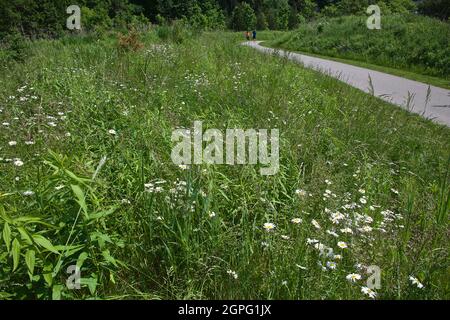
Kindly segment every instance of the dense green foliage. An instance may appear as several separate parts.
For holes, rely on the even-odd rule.
[[[114,28],[123,28],[131,24],[138,24],[147,23],[148,19],[153,23],[168,22],[175,20],[183,20],[194,28],[199,29],[223,29],[228,27],[237,30],[257,27],[261,29],[283,30],[296,28],[305,21],[316,18],[354,14],[364,15],[366,8],[374,1],[368,0],[253,0],[249,1],[227,0],[155,0],[151,1],[143,0],[81,0],[76,2],[82,9],[82,24],[84,29],[88,31],[102,31]],[[17,32],[31,37],[58,36],[64,32],[67,15],[65,9],[73,3],[68,0],[0,0],[0,37],[5,33]],[[412,12],[417,8],[412,0],[384,0],[376,2],[382,9],[383,14]],[[441,18],[448,17],[448,5],[445,9],[444,1],[432,0],[427,0],[420,6],[421,12]]]
[[[448,20],[450,16],[450,5],[448,1],[449,0],[425,0],[421,2],[420,1],[418,8],[420,13],[431,16],[436,17],[443,20]]]
[[[0,0],[0,38],[6,34],[17,32],[30,37],[38,37],[47,36],[52,37],[61,35],[66,30],[66,21],[69,16],[66,12],[66,8],[74,3],[69,0]],[[82,26],[85,30],[92,31],[97,27],[102,29],[123,28],[139,19],[138,15],[141,11],[137,6],[129,4],[128,0],[99,0],[93,1],[85,0],[81,0],[76,2],[82,11]]]
[[[0,299],[146,298],[303,299],[364,299],[369,297],[361,291],[366,284],[368,266],[378,265],[382,272],[381,289],[377,289],[377,299],[449,299],[448,240],[450,130],[363,93],[335,80],[285,60],[257,54],[251,49],[239,45],[242,34],[216,33],[189,33],[187,29],[160,26],[137,38],[135,33],[114,37],[73,36],[55,40],[41,40],[30,44],[31,56],[23,62],[0,63],[0,260]],[[171,163],[172,131],[180,127],[191,128],[195,120],[202,120],[205,128],[280,129],[280,173],[271,177],[260,176],[258,166],[201,165],[181,168]],[[81,269],[81,290],[67,289],[68,267],[77,264]],[[264,223],[276,224],[272,231],[265,230]],[[347,280],[352,273],[360,274],[361,279]],[[420,288],[409,277],[413,276],[425,286]]]
[[[345,58],[367,62],[384,66],[408,70],[420,73],[450,79],[450,25],[431,18],[413,15],[382,16],[382,30],[367,30],[365,17],[349,16],[317,21],[300,27],[300,28],[273,42],[273,44],[287,49],[305,52],[315,53],[327,56]]]
[[[253,30],[256,26],[257,18],[251,6],[246,3],[241,3],[233,9],[232,18],[232,27],[236,30]]]

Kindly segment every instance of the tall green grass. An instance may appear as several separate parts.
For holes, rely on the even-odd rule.
[[[332,57],[349,59],[394,68],[405,70],[421,74],[439,77],[448,80],[450,73],[450,27],[448,23],[422,16],[412,15],[403,15],[387,16],[381,15],[382,30],[369,30],[366,26],[367,17],[361,16],[352,16],[324,19],[308,24],[303,25],[298,29],[274,41],[273,44],[287,49],[312,53]]]
[[[115,38],[42,41],[32,44],[33,56],[23,64],[11,63],[1,65],[0,85],[0,298],[26,299],[139,298],[146,299],[368,299],[361,289],[367,281],[366,267],[376,265],[382,269],[381,284],[376,299],[449,299],[448,239],[450,130],[291,62],[255,53],[252,49],[237,45],[238,34],[224,33],[185,36],[182,41],[161,41],[156,30],[142,36],[144,50],[119,54]],[[171,132],[178,127],[190,128],[197,119],[207,128],[280,129],[280,173],[272,177],[263,177],[256,166],[193,166],[185,170],[171,164]],[[67,290],[67,267],[76,264],[81,267],[81,290]],[[363,278],[352,284],[345,277],[356,272]],[[420,290],[408,277],[414,276],[426,286]],[[331,219],[339,212],[345,216],[336,225]],[[264,229],[264,223],[275,223],[274,231]],[[344,250],[337,245],[340,240],[349,246]],[[340,231],[349,227],[353,234]]]

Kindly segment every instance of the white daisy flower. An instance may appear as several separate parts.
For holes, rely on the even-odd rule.
[[[308,245],[319,243],[319,240],[307,238],[307,244],[310,244]]]
[[[368,233],[372,232],[373,228],[369,226],[365,226],[359,229],[362,233]]]
[[[348,248],[348,246],[346,242],[341,241],[337,243],[337,246],[342,249],[344,249]]]
[[[307,192],[306,191],[301,189],[298,189],[295,191],[296,195],[303,197],[307,195]]]
[[[340,236],[335,232],[331,230],[327,230],[326,232],[334,237],[336,237],[336,238]]]
[[[227,274],[231,275],[234,279],[238,279],[238,275],[235,271],[229,270],[228,269]]]
[[[265,223],[263,226],[263,228],[267,231],[271,231],[275,229],[276,227],[276,225],[272,223]]]
[[[328,261],[326,265],[328,266],[326,267],[332,270],[336,269],[337,265],[335,262],[329,261]]]
[[[347,227],[347,228],[340,229],[341,234],[342,233],[353,234],[353,233],[352,229]]]
[[[319,223],[318,223],[314,218],[311,222],[316,229],[321,229],[321,227]]]
[[[414,285],[415,285],[420,289],[424,288],[424,286],[416,277],[410,276],[409,279],[412,283]]]
[[[361,280],[362,276],[359,274],[358,274],[353,273],[348,275],[347,274],[346,279],[349,281],[354,283],[359,280]]]
[[[298,224],[302,223],[302,219],[300,218],[295,218],[290,221],[294,224]]]
[[[369,296],[370,298],[375,299],[377,295],[376,292],[371,289],[367,287],[362,286],[364,287],[361,288],[361,292]]]

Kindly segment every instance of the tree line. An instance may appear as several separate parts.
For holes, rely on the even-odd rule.
[[[162,24],[181,19],[194,28],[211,30],[220,29],[245,30],[256,29],[286,30],[295,28],[307,21],[322,17],[329,17],[354,14],[364,14],[367,7],[371,4],[379,5],[383,14],[416,12],[436,17],[443,20],[448,20],[450,7],[447,0],[338,0],[0,0],[0,36],[13,32],[32,37],[45,35],[52,36],[58,35],[65,30],[65,23],[67,16],[66,9],[69,5],[76,4],[81,7],[83,28],[87,30],[102,30],[114,28],[124,28],[133,24],[144,24],[153,23]]]

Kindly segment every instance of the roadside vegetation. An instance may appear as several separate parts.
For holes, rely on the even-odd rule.
[[[201,33],[179,26],[162,26],[140,33],[74,36],[25,43],[24,59],[5,57],[0,65],[0,269],[0,299],[176,299],[449,299],[448,229],[450,202],[450,129],[414,115],[325,76],[288,61],[255,53],[252,49],[237,45],[243,35],[224,32]],[[205,128],[280,129],[280,172],[272,177],[261,177],[257,166],[175,166],[171,160],[171,132],[177,128],[190,128],[195,120],[202,120]],[[367,289],[368,267],[376,265],[381,269],[381,288],[374,291]],[[67,289],[68,267],[76,265],[81,269],[81,290]],[[439,73],[437,63],[423,70]],[[434,31],[428,38],[438,40],[442,33]],[[326,40],[330,28],[325,26],[322,32]]]
[[[450,84],[450,24],[434,19],[416,15],[400,15],[386,16],[382,15],[382,30],[370,30],[365,27],[367,16],[348,16],[317,20],[310,23],[301,25],[297,30],[290,32],[279,38],[266,44],[284,49],[346,60],[342,62],[371,67],[375,64],[375,69],[448,88]]]

